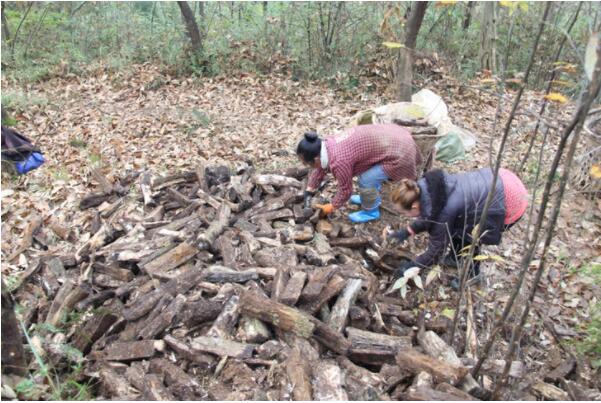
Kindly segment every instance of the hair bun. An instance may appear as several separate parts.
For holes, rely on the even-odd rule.
[[[315,132],[306,132],[304,135],[305,138],[308,142],[313,143],[317,140],[318,140],[318,134]]]

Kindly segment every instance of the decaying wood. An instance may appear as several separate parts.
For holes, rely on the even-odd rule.
[[[254,175],[252,178],[253,182],[258,185],[271,185],[281,187],[290,186],[288,187],[302,188],[302,183],[295,178],[287,177],[280,175],[274,175],[264,174],[262,175]]]
[[[436,390],[425,386],[419,387],[412,387],[414,386],[408,388],[406,392],[403,395],[403,400],[414,401],[460,401],[465,400],[464,398],[456,395]]]
[[[435,388],[437,391],[446,393],[457,396],[460,400],[471,401],[479,400],[470,395],[470,394],[447,383],[440,383]]]
[[[247,344],[234,341],[217,337],[210,337],[200,336],[192,339],[190,346],[192,350],[205,353],[209,353],[220,356],[226,356],[236,358],[250,358],[257,345]]]
[[[331,239],[329,242],[332,247],[338,247],[357,248],[369,245],[369,239],[362,237],[355,237],[351,238],[341,238]]]
[[[330,401],[334,400],[339,401],[345,401],[349,399],[344,388],[344,381],[342,372],[339,366],[333,360],[325,360],[318,363],[313,372],[313,392],[316,400],[325,400]]]
[[[26,376],[27,370],[23,345],[21,331],[15,313],[14,301],[8,290],[3,279],[1,285],[1,329],[2,333],[1,344],[1,361],[3,374],[15,374],[21,376]]]
[[[182,242],[182,243],[156,259],[141,266],[145,271],[151,275],[155,275],[159,272],[167,272],[185,263],[194,257],[199,250],[195,246],[190,244],[187,242]]]
[[[169,388],[179,399],[186,400],[196,400],[197,393],[200,391],[201,387],[200,383],[195,379],[186,373],[183,369],[164,358],[155,358],[150,361],[149,366],[150,371],[159,375],[164,378],[164,382]]]
[[[261,296],[255,293],[245,292],[241,297],[241,310],[246,315],[257,318],[273,325],[284,331],[289,331],[301,337],[308,338],[312,336],[327,347],[340,354],[344,354],[348,353],[349,343],[341,334],[315,318],[307,315],[296,309]]]
[[[215,283],[244,283],[251,280],[257,280],[259,277],[257,271],[253,269],[238,271],[222,266],[215,265],[208,268],[203,272],[202,280]]]
[[[309,302],[301,305],[301,309],[302,309],[314,315],[325,304],[331,299],[340,293],[346,285],[346,282],[344,278],[338,275],[334,275],[327,283],[325,286],[320,282],[328,277],[326,276],[320,277],[319,282],[309,283],[317,286],[321,286],[319,295]],[[310,286],[306,285],[305,290]],[[328,275],[335,272],[331,271]],[[309,297],[304,299],[309,300]]]
[[[380,365],[384,363],[394,363],[396,354],[402,349],[411,347],[411,341],[410,337],[403,337],[391,336],[384,334],[371,332],[359,329],[348,327],[346,330],[350,344],[349,353],[354,360],[363,362],[369,364]]]
[[[172,400],[174,399],[171,394],[163,385],[162,379],[155,374],[146,374],[144,370],[138,366],[132,365],[127,368],[124,374],[128,381],[141,392],[145,399],[155,401]]]
[[[279,301],[287,305],[294,306],[298,300],[300,296],[306,280],[307,276],[306,272],[297,271],[293,273],[293,274],[279,297]]]
[[[112,396],[114,396],[121,400],[134,400],[139,395],[138,391],[131,386],[122,375],[119,374],[115,371],[107,366],[103,366],[99,371],[99,376],[104,390]]]
[[[67,314],[72,310],[76,303],[85,298],[89,294],[89,290],[79,285],[74,284],[73,280],[66,280],[65,282],[57,294],[51,306],[46,319],[46,323],[57,327],[61,321],[65,319]]]
[[[244,315],[240,320],[239,332],[237,336],[237,339],[245,341],[246,343],[257,344],[262,343],[270,339],[272,336],[271,332],[263,322],[255,318],[251,318]]]
[[[558,382],[563,378],[565,378],[575,369],[576,365],[576,361],[572,359],[567,359],[558,366],[551,371],[546,374],[544,378],[545,382],[553,383]]]
[[[218,315],[210,329],[207,331],[206,336],[211,337],[215,337],[229,339],[231,338],[231,334],[239,318],[239,298],[237,295],[233,295],[225,304],[221,313]]]
[[[158,351],[164,351],[164,342],[161,340],[141,340],[143,341],[119,342],[115,342],[107,346],[104,350],[96,352],[93,357],[98,359],[120,361],[125,361],[138,360],[152,357]]]
[[[8,256],[7,261],[10,262],[16,258],[22,253],[32,246],[33,242],[33,238],[35,233],[41,226],[42,222],[42,218],[36,214],[28,223],[25,229],[21,238],[21,242],[15,251]]]
[[[197,239],[200,249],[206,249],[210,248],[213,243],[217,238],[225,229],[228,224],[231,214],[231,209],[227,204],[223,204],[220,208],[217,216],[215,221],[210,224],[209,228],[205,232],[200,234]]]
[[[336,272],[336,268],[322,268],[324,269],[314,270],[309,273],[309,280],[307,284],[304,288],[301,294],[301,301],[311,302],[315,300],[321,293],[323,289],[328,283],[330,279]]]
[[[567,392],[551,384],[543,382],[537,382],[532,386],[532,390],[540,396],[547,400],[555,400],[562,401],[569,400],[569,396]]]
[[[72,339],[71,343],[73,346],[84,354],[88,353],[92,345],[106,333],[113,324],[117,321],[118,317],[110,307],[104,309],[102,313],[91,318],[77,330]]]
[[[188,327],[193,327],[204,322],[211,321],[218,317],[223,308],[223,301],[207,300],[197,300],[199,301],[187,302],[177,314],[178,316],[178,320]]]
[[[298,347],[292,349],[285,363],[287,375],[292,388],[292,392],[294,400],[301,401],[308,401],[312,400],[311,372],[312,374],[310,363],[302,355]]]
[[[395,357],[397,364],[415,374],[424,371],[429,372],[434,378],[436,382],[447,382],[453,385],[455,385],[462,381],[467,374],[468,371],[466,367],[455,366],[448,363],[420,353],[412,349],[404,349],[406,350],[399,351]]]
[[[153,339],[170,326],[171,326],[176,316],[186,301],[186,298],[182,295],[177,295],[166,308],[143,328],[140,332],[139,337],[143,339]]]
[[[215,360],[212,356],[201,351],[195,350],[188,344],[177,339],[171,335],[167,335],[163,339],[169,348],[176,352],[180,356],[189,361],[193,362],[202,366],[206,368],[210,368],[214,366]]]
[[[281,302],[281,297],[287,284],[289,280],[289,273],[287,267],[283,266],[276,271],[272,284],[271,291],[271,299],[277,302]]]
[[[357,297],[361,289],[362,283],[362,279],[349,279],[345,288],[338,298],[332,309],[328,323],[332,328],[341,333],[346,324],[349,309]]]

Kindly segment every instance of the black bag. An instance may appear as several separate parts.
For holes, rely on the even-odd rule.
[[[30,140],[21,134],[10,128],[1,126],[1,161],[12,163],[20,174],[23,174],[42,165],[45,161],[40,149],[32,144]]]

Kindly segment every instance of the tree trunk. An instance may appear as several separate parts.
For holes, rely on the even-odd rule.
[[[2,2],[1,7],[1,13],[2,35],[6,42],[10,41],[10,32],[7,19],[6,18],[4,8],[5,10],[5,4],[6,3]]]
[[[415,47],[417,36],[420,28],[423,21],[428,2],[415,1],[412,5],[405,31],[405,42],[404,47],[400,49],[400,54],[397,73],[399,82],[399,101],[410,101],[412,92],[412,81],[413,51]]]
[[[495,42],[496,38],[495,17],[495,6],[494,2],[485,2],[483,6],[484,8],[482,12],[480,45],[479,54],[480,66],[482,70],[489,70],[494,73],[496,70],[496,49]]]
[[[198,54],[202,51],[202,39],[199,30],[198,26],[194,18],[194,14],[186,1],[178,1],[177,3],[180,9],[185,22],[186,26],[187,33],[191,41],[192,48],[194,52]]]
[[[8,291],[2,279],[1,290],[1,294],[2,310],[1,314],[2,332],[2,355],[1,360],[3,373],[12,373],[23,376],[27,373],[23,345],[21,338],[21,334],[15,314],[14,309],[14,304],[11,296]],[[2,3],[2,8],[5,6]]]
[[[468,1],[467,6],[467,7],[464,18],[462,27],[464,32],[465,31],[470,27],[472,15],[472,10],[475,2],[471,1]]]

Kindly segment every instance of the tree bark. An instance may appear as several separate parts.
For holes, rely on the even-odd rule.
[[[400,54],[397,73],[399,82],[399,101],[410,101],[412,93],[413,61],[413,54],[419,30],[423,21],[428,2],[417,1],[412,4],[410,13],[405,30],[405,42],[404,47],[400,49]]]
[[[178,1],[177,3],[179,7],[185,22],[188,36],[190,38],[193,51],[198,54],[202,51],[202,40],[198,26],[194,18],[194,14],[186,1]]]
[[[475,2],[473,1],[469,1],[468,0],[467,7],[464,18],[462,27],[464,32],[465,31],[470,27],[472,15],[472,10]]]
[[[495,6],[494,2],[485,2],[482,14],[481,29],[480,44],[479,57],[481,70],[489,70],[495,73],[496,69],[496,55],[495,42],[496,38],[495,19]]]
[[[14,311],[14,304],[6,286],[2,279],[1,297],[2,307],[1,311],[2,335],[2,355],[1,360],[3,373],[12,373],[23,376],[27,373],[27,370],[20,329]],[[4,3],[1,7],[4,8]]]
[[[8,23],[7,19],[5,15],[5,4],[6,3],[2,2],[1,7],[1,11],[2,35],[7,43],[10,39],[10,32]]]

